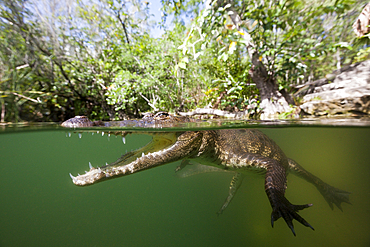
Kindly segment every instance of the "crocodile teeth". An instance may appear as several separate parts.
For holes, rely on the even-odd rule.
[[[89,161],[89,168],[92,169],[94,168]]]
[[[125,137],[122,137],[122,140],[125,145],[126,143],[126,141]]]
[[[70,176],[74,183],[75,181],[76,183],[77,179],[76,177],[74,177],[70,172],[69,174]]]

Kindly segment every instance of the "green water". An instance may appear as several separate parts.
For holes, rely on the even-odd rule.
[[[314,203],[313,207],[303,210],[300,214],[314,227],[315,232],[294,221],[297,237],[293,236],[283,220],[279,219],[272,228],[270,222],[271,207],[265,194],[263,177],[255,176],[246,177],[234,199],[222,215],[216,214],[227,196],[232,173],[208,173],[180,179],[173,174],[178,162],[86,187],[78,187],[73,184],[68,174],[84,173],[90,162],[95,166],[115,161],[126,150],[136,149],[148,143],[150,137],[146,135],[130,135],[126,137],[126,144],[119,138],[84,133],[80,139],[77,133],[69,137],[67,131],[59,129],[44,131],[1,132],[0,137],[0,246],[188,246],[370,246],[370,165],[370,128],[342,127],[289,127],[285,128],[263,128],[262,131],[275,140],[288,156],[331,185],[350,192],[351,205],[343,204],[343,213],[337,208],[332,211],[315,187],[293,175],[289,175],[286,196],[293,204]]]

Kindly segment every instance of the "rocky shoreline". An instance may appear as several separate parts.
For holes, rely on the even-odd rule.
[[[299,106],[303,113],[314,116],[324,116],[345,115],[349,115],[353,114],[358,115],[368,115],[370,112],[370,60],[350,65],[340,70],[335,71],[327,77],[305,85],[296,94],[296,96],[303,95],[303,104]]]

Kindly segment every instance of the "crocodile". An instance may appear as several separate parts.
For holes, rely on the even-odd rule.
[[[176,171],[182,170],[186,166],[194,162],[213,169],[231,172],[235,173],[230,186],[229,195],[218,213],[222,212],[228,205],[239,187],[244,176],[251,172],[263,174],[265,178],[265,192],[272,208],[271,219],[272,228],[275,221],[282,217],[292,232],[296,236],[293,224],[293,219],[310,229],[315,230],[306,220],[299,215],[298,211],[312,206],[312,204],[293,205],[285,196],[285,191],[287,187],[287,173],[292,173],[302,178],[315,186],[333,210],[335,205],[342,211],[341,202],[350,204],[349,197],[349,192],[333,187],[306,170],[295,161],[287,157],[278,145],[266,135],[257,129],[217,129],[215,130],[185,131],[162,132],[158,131],[149,133],[153,136],[152,141],[145,146],[137,150],[129,152],[123,155],[115,162],[99,167],[94,167],[89,164],[90,168],[85,174],[76,176],[70,175],[74,184],[80,186],[85,186],[127,175],[177,161],[183,161]],[[136,126],[167,126],[180,121],[192,121],[187,118],[173,116],[163,112],[146,116],[141,120],[118,122],[104,122],[98,121],[94,122],[83,116],[78,116],[63,122],[61,126],[72,128],[100,126],[123,126],[127,124],[132,124]],[[115,132],[112,134],[126,136],[129,132]]]

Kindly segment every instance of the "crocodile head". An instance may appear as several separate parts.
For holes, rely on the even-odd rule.
[[[134,151],[129,152],[123,155],[117,160],[110,164],[95,168],[90,165],[90,170],[85,173],[86,174],[76,176],[70,175],[74,184],[80,186],[85,186],[95,184],[95,183],[122,176],[172,162],[182,159],[197,152],[201,143],[202,135],[200,132],[154,132],[146,133],[153,137],[152,141],[143,147]],[[121,132],[123,137],[127,135],[127,132]],[[118,131],[114,133],[118,136]]]
[[[126,153],[113,163],[103,166],[94,168],[90,164],[90,170],[82,175],[74,176],[70,174],[74,184],[81,186],[89,185],[109,179],[133,173],[139,171],[175,161],[180,160],[190,155],[198,150],[202,139],[202,132],[157,132],[144,133],[151,135],[153,138],[151,142],[145,146],[137,150]],[[61,126],[71,128],[91,127],[95,126],[114,127],[120,126],[143,127],[169,127],[179,123],[189,122],[190,120],[184,117],[177,117],[164,112],[159,112],[155,114],[150,113],[145,115],[142,120],[128,120],[117,122],[90,121],[86,116],[77,116],[62,123]],[[130,132],[122,131],[114,132],[105,132],[108,134],[120,135],[124,138]]]
[[[166,112],[159,112],[155,114],[151,113],[145,114],[143,118],[139,120],[133,120],[113,121],[109,122],[97,121],[91,121],[85,116],[77,116],[73,118],[67,120],[61,124],[62,127],[73,128],[78,128],[99,126],[104,127],[176,127],[177,124],[185,123],[189,122],[193,120],[186,117],[176,116],[170,114]]]

